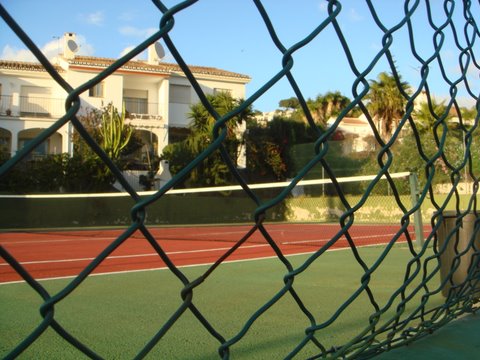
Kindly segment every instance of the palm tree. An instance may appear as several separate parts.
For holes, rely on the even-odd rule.
[[[433,128],[435,123],[440,117],[445,116],[446,108],[444,102],[438,103],[432,99],[431,104],[431,108],[427,102],[423,102],[418,105],[412,115],[413,115],[418,132],[422,134],[431,131]],[[450,114],[446,115],[445,120],[451,118]]]
[[[385,138],[391,134],[398,124],[399,119],[404,115],[406,100],[402,94],[393,75],[386,72],[383,72],[378,75],[377,80],[370,80],[370,89],[365,98],[369,100],[368,109],[377,119],[379,123],[378,129],[381,136]],[[406,93],[410,91],[410,86],[407,82],[403,82],[399,74],[399,80],[401,88]]]
[[[185,141],[186,148],[194,156],[196,156],[205,150],[214,140],[214,136],[213,131],[216,120],[209,112],[202,103],[198,103],[191,106],[189,116],[191,120],[189,127],[190,132]],[[190,183],[198,185],[222,185],[229,182],[229,171],[227,166],[221,158],[217,151],[191,172]],[[237,148],[239,144],[238,133],[238,125],[252,117],[253,113],[251,105],[234,117],[226,122],[226,126],[227,136],[223,144],[234,162],[236,161],[237,153]],[[243,100],[239,99],[234,99],[228,92],[221,92],[214,95],[207,95],[208,100],[218,115],[223,116],[242,105]]]
[[[336,92],[327,92],[324,97],[326,101],[327,105],[327,109],[326,113],[327,119],[327,121],[329,117],[338,115],[341,111],[344,108],[349,105],[351,101],[348,97],[343,96],[339,91],[334,91]]]
[[[307,101],[307,105],[311,113],[314,120],[322,125],[325,125],[329,118],[332,116],[338,115],[343,108],[344,108],[351,102],[349,98],[342,95],[338,90],[334,92],[328,92],[323,95],[319,95],[313,100],[310,99]]]

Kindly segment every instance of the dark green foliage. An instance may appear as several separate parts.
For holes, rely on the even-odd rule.
[[[81,122],[92,138],[96,141],[112,160],[116,164],[122,168],[125,163],[125,158],[139,149],[142,145],[141,140],[135,136],[132,126],[124,123],[125,112],[120,113],[111,103],[101,110],[94,109],[90,109],[85,115],[80,117]],[[73,138],[74,146],[74,153],[85,159],[91,157],[97,158],[98,157],[81,136],[79,136],[78,132],[74,132]]]
[[[290,97],[292,98],[284,99],[279,101],[279,107],[289,109],[297,109],[300,107],[299,100],[295,97]]]
[[[116,180],[111,171],[76,131],[73,136],[74,148],[74,154],[71,158],[67,153],[56,155],[47,155],[37,159],[27,158],[21,162],[5,176],[0,181],[0,191],[18,193],[55,193],[60,191],[71,192],[103,192],[112,190],[112,185]],[[84,116],[79,119],[92,137],[109,156],[118,168],[122,170],[128,165],[127,157],[142,146],[140,139],[134,136],[132,127],[124,123],[124,113],[119,113],[111,104],[101,110],[91,110]]]
[[[379,133],[383,138],[388,138],[396,127],[400,118],[404,115],[407,101],[402,92],[407,94],[410,90],[410,86],[408,83],[401,80],[401,76],[398,77],[402,91],[401,92],[398,86],[394,75],[386,72],[381,72],[375,80],[370,80],[370,89],[365,99],[369,101],[368,108],[371,113],[372,117],[376,117],[380,124],[379,129]]]
[[[310,98],[306,100],[306,104],[312,118],[317,125],[324,127],[329,118],[333,116],[337,116],[343,109],[351,103],[351,100],[347,97],[343,95],[338,91],[330,91],[323,94],[319,94],[316,98],[312,99]],[[284,99],[279,102],[279,106],[288,109],[294,110],[290,116],[293,119],[306,122],[307,118],[297,98],[293,97],[288,99]],[[360,110],[352,110],[351,114],[358,114]]]
[[[314,141],[315,136],[314,131],[308,127],[305,123],[296,121],[286,118],[277,117],[268,123],[266,127],[262,127],[255,123],[250,123],[248,127],[248,135],[246,136],[247,152],[247,165],[249,178],[256,181],[275,180],[283,180],[294,173],[294,163],[290,151],[291,147],[297,144]]]
[[[100,192],[111,191],[111,185],[115,179],[104,163],[98,158],[89,157],[87,158],[77,155],[71,157],[66,153],[59,155],[48,155],[36,160],[25,160],[21,162],[5,176],[0,181],[0,191],[10,193],[10,192],[22,194],[35,193],[57,193],[61,191],[75,193]]]
[[[0,179],[0,191],[5,192],[25,193],[38,192],[54,192],[58,191],[59,187],[63,185],[65,176],[63,171],[65,159],[64,155],[53,155],[37,160],[23,160],[5,176]]]
[[[214,127],[217,120],[208,111],[202,103],[198,103],[191,106],[189,115],[191,122],[188,127],[189,131],[186,137],[183,141],[169,144],[164,149],[161,158],[168,161],[170,166],[170,172],[174,175],[177,173],[211,145],[214,140]],[[219,150],[215,150],[209,157],[199,164],[186,176],[181,185],[198,186],[208,186],[223,185],[231,183],[232,179],[232,175],[221,155]],[[252,113],[251,108],[248,108],[240,114],[230,119],[226,123],[226,138],[223,144],[231,160],[236,164],[237,158],[237,149],[241,140],[237,138],[238,133],[237,129],[237,125],[252,117]],[[223,116],[231,112],[241,104],[243,100],[235,99],[228,93],[220,93],[213,95],[208,95],[207,98],[219,116]]]

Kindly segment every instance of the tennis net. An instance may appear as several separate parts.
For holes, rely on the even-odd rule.
[[[238,184],[230,186],[176,189],[169,190],[162,199],[146,209],[146,223],[159,240],[213,241],[237,242],[254,222],[252,214],[257,206]],[[105,236],[105,230],[118,230],[129,225],[131,220],[128,216],[134,203],[128,193],[79,194],[5,195],[0,197],[4,205],[0,219],[0,227],[8,231],[34,231],[55,233],[68,231],[69,235],[85,236],[85,231],[77,231],[86,228],[90,237]],[[276,233],[276,241],[285,245],[320,246],[341,230],[340,217],[347,210],[337,195],[330,179],[317,179],[299,181],[284,200],[266,213],[265,223],[271,231]],[[390,194],[390,190],[386,177],[382,176],[376,187],[367,200],[355,213],[355,221],[350,230],[352,237],[362,244],[386,243],[402,226],[398,221],[398,208],[394,198]],[[352,206],[360,202],[364,189],[377,175],[341,177],[336,179]],[[273,199],[293,183],[287,181],[283,182],[249,184],[249,188],[264,202]],[[399,198],[408,208],[411,201],[410,172],[390,174],[397,188],[406,190]],[[248,243],[264,243],[265,239],[258,233],[249,237]],[[139,192],[142,197],[151,196],[154,192]],[[413,224],[409,229],[414,238]]]
[[[128,210],[135,204],[127,192],[112,193],[0,195],[3,204],[0,225],[2,229],[55,228],[66,228],[102,226],[120,226],[129,224]],[[252,221],[252,212],[257,206],[239,185],[177,189],[170,189],[161,200],[147,208],[147,224],[152,225],[186,225],[248,223]],[[268,211],[266,220],[274,222],[315,222],[322,223],[338,221],[339,215],[345,211],[344,205],[340,202],[330,179],[300,180],[291,190],[285,201]],[[374,222],[395,223],[395,217],[388,214],[395,207],[384,175],[367,202],[356,214],[358,222]],[[354,205],[359,200],[364,189],[377,175],[336,178],[343,192],[348,195]],[[279,182],[250,184],[249,188],[264,202],[279,196],[292,182]],[[390,174],[396,182],[396,188],[405,189],[401,199],[407,203],[410,201],[409,172]],[[382,208],[383,217],[369,216],[374,208]],[[152,196],[153,191],[138,192],[141,197]],[[209,211],[197,211],[205,207]]]

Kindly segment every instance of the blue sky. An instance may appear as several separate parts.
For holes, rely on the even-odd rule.
[[[3,5],[48,57],[57,55],[63,42],[59,40],[65,32],[75,32],[80,46],[80,54],[102,57],[117,58],[159,29],[161,14],[150,1],[98,0],[64,1],[44,0],[2,0]],[[247,86],[247,98],[281,70],[282,55],[274,45],[252,0],[201,0],[175,16],[175,26],[169,34],[187,63],[193,65],[211,66],[248,75],[253,79]],[[355,78],[331,23],[312,42],[293,54],[295,63],[292,72],[306,98],[313,98],[328,91],[339,91],[353,99],[352,86]],[[267,11],[282,43],[288,48],[305,37],[328,16],[325,0],[263,0],[263,4]],[[356,67],[361,71],[365,70],[381,48],[383,34],[375,24],[366,3],[359,0],[344,0],[337,19],[352,52]],[[412,54],[405,27],[395,34],[392,51],[403,78],[416,90],[420,81],[419,63]],[[0,59],[32,61],[32,56],[4,22],[0,21]],[[426,59],[433,54],[432,30],[427,24],[424,0],[413,20],[416,50]],[[288,82],[283,78],[253,104],[255,109],[265,111],[277,109],[279,100],[295,96]],[[404,15],[403,1],[372,1],[382,22],[388,27],[396,25]],[[455,82],[460,75],[458,55],[452,36],[448,32],[442,52],[442,58],[449,80]],[[429,82],[431,90],[440,101],[449,94],[449,86],[442,78],[437,66],[433,65],[430,71]],[[478,70],[470,65],[469,72],[470,85],[475,94],[480,92]],[[439,25],[444,19],[442,1],[431,1],[435,20]],[[365,77],[374,80],[380,72],[388,70],[386,62],[383,58]],[[462,105],[473,106],[474,100],[468,99],[464,87],[460,86],[458,98]],[[174,62],[167,48],[164,62]],[[479,5],[473,4],[476,18],[480,19]],[[171,0],[163,2],[169,7],[180,2]],[[457,11],[455,18],[461,18],[461,11]],[[463,23],[458,25],[458,31],[462,32]]]

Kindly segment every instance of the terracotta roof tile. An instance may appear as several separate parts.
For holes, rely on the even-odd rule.
[[[174,73],[183,73],[183,72],[179,65],[170,63],[149,64],[144,61],[130,61],[120,68],[126,70],[146,72],[166,74],[166,75]],[[84,56],[77,56],[73,59],[68,61],[71,66],[83,66],[95,68],[105,68],[114,63],[115,59],[107,58]],[[241,79],[248,82],[251,78],[249,76],[212,67],[196,66],[189,66],[190,70],[195,74],[200,74],[216,76],[221,76]],[[40,63],[34,62],[27,62],[4,60],[0,60],[0,69],[22,70],[29,71],[39,71],[44,72],[46,71]],[[62,71],[61,66],[54,66],[58,71]]]
[[[0,60],[0,69],[18,70],[33,71],[46,72],[45,68],[40,63],[34,62],[13,61],[9,60]],[[58,71],[62,71],[61,67],[54,65],[55,69]]]
[[[179,65],[169,63],[149,64],[144,61],[130,61],[120,68],[126,70],[127,70],[169,74],[174,73],[181,73],[183,72]],[[84,56],[76,56],[75,58],[69,61],[70,65],[87,66],[105,68],[113,63],[116,59]],[[201,74],[232,77],[246,80],[250,80],[250,76],[211,67],[195,66],[188,66],[193,73]]]

